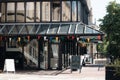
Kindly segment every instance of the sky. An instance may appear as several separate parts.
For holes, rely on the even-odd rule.
[[[96,23],[98,25],[101,23],[97,20],[101,19],[105,16],[106,12],[106,8],[108,4],[110,1],[115,1],[113,0],[91,0],[91,3],[93,15],[93,23]],[[120,3],[120,0],[116,0],[117,3]]]

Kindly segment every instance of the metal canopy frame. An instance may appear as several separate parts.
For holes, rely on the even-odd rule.
[[[94,35],[92,36],[96,35],[94,36],[98,35],[102,35],[104,34],[100,31],[94,29],[90,27],[88,26],[90,25],[86,25],[79,22],[74,22],[70,23],[6,23],[0,24],[1,28],[0,29],[0,35],[4,35],[2,36],[7,35],[5,36],[14,35],[58,35],[56,36],[63,35],[82,35],[86,36],[85,35],[89,36]]]

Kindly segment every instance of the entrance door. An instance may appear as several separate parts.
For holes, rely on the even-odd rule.
[[[57,69],[58,67],[58,61],[59,63],[58,59],[59,61],[59,55],[58,57],[59,51],[59,44],[57,43],[51,43],[50,45],[49,52],[50,56],[49,54],[50,60],[50,68],[53,69]]]
[[[43,52],[41,52],[41,53],[40,57],[41,55],[40,60],[41,60],[40,63],[40,68],[43,69],[57,69],[58,67],[59,60],[58,62],[59,58],[58,60],[59,56],[58,58],[59,48],[59,43],[54,43],[44,42],[43,48]]]
[[[44,42],[42,46],[43,46],[43,50],[39,53],[41,53],[40,56],[40,68],[46,70],[44,69],[48,69],[48,42],[46,42],[48,41]]]

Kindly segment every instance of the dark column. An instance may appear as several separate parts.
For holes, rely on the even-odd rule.
[[[4,64],[6,52],[6,40],[2,40],[0,43],[0,69],[3,70],[4,68]]]
[[[43,55],[43,38],[42,38],[38,40],[38,69],[40,70],[41,69],[40,65],[40,61],[41,62],[43,58],[42,53]]]
[[[51,5],[53,5],[53,1],[51,0],[50,1],[50,22],[52,22],[52,10],[53,6]]]
[[[76,47],[76,51],[77,55],[79,55],[78,52],[78,43],[76,41],[77,46]]]
[[[65,52],[63,53],[64,55],[64,69],[65,67],[65,63],[66,65],[65,58]]]
[[[40,69],[40,40],[38,40],[38,69]]]
[[[72,21],[72,0],[70,2],[71,6],[70,13],[71,13],[70,16],[71,14],[70,21]]]
[[[40,23],[42,20],[42,1],[40,1]]]
[[[24,20],[26,23],[26,2],[24,2]]]
[[[59,57],[58,62],[58,70],[62,70],[62,49],[61,51],[62,47],[62,41],[59,45],[59,49],[58,56]]]
[[[62,0],[60,0],[60,23],[62,20]]]
[[[36,17],[36,0],[34,3],[34,21],[35,23],[37,18]]]
[[[77,9],[76,14],[77,12],[76,16],[77,14],[77,20],[75,21],[78,21],[78,1],[76,1],[76,7]]]
[[[7,22],[7,3],[5,3],[5,22]]]
[[[51,46],[49,45],[51,45],[49,41],[48,42],[48,69],[52,69],[50,67],[50,59],[51,57],[50,54],[51,56],[50,49]]]
[[[66,69],[68,66],[68,57],[69,47],[69,43],[68,40],[66,45],[67,45],[66,58],[65,56],[66,60]]]
[[[17,2],[15,2],[15,23],[16,21],[17,23],[16,18],[17,12],[16,14],[17,8]]]
[[[22,69],[26,68],[24,66],[24,46],[22,46]]]

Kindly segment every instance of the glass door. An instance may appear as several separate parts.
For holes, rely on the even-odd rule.
[[[48,42],[44,42],[43,47],[43,51],[40,53],[43,53],[39,56],[41,56],[40,59],[40,68],[46,70],[44,69],[48,69]]]
[[[59,58],[58,60],[59,56],[58,58],[59,48],[59,44],[57,43],[51,43],[50,46],[50,54],[49,52],[50,56],[50,68],[53,69],[57,69],[58,67],[58,62]]]

